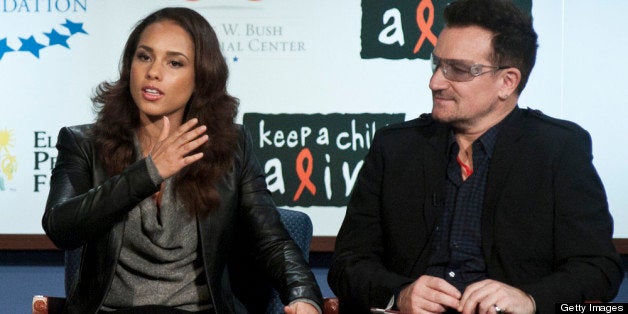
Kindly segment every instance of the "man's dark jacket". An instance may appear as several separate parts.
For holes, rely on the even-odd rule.
[[[117,260],[121,249],[127,213],[143,200],[157,192],[160,187],[152,182],[144,159],[130,165],[121,174],[111,177],[107,175],[98,156],[108,152],[98,152],[89,134],[91,125],[61,128],[57,141],[58,157],[51,179],[51,187],[43,220],[43,228],[55,245],[62,249],[83,248],[78,280],[67,298],[66,313],[95,313],[101,305],[112,282]],[[233,313],[236,307],[229,281],[227,269],[238,267],[242,271],[257,269],[251,265],[254,259],[259,268],[266,270],[274,286],[279,292],[284,304],[299,298],[311,299],[322,307],[320,290],[299,249],[291,239],[281,222],[266,185],[263,173],[257,160],[253,155],[250,137],[242,127],[232,169],[216,184],[221,198],[220,207],[214,210],[205,218],[197,217],[200,247],[212,303],[217,313]],[[242,268],[243,264],[249,263],[250,269]],[[242,254],[241,249],[252,249]],[[243,245],[244,240],[252,245]]]
[[[602,183],[592,163],[591,142],[589,134],[574,123],[550,118],[537,111],[516,108],[501,128],[490,163],[481,224],[482,248],[488,277],[516,287],[533,296],[539,313],[553,313],[555,302],[581,302],[585,300],[609,301],[616,295],[623,276],[620,260],[612,242],[613,225]],[[444,208],[444,185],[446,177],[448,139],[450,128],[433,120],[429,114],[418,119],[387,127],[377,132],[353,191],[344,221],[337,239],[334,259],[328,278],[329,284],[338,297],[344,313],[368,312],[369,306],[384,307],[395,292],[425,273],[430,255],[433,229]]]

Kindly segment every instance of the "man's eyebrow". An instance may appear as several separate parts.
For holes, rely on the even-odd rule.
[[[463,59],[444,59],[442,58],[440,59],[446,62],[460,64],[464,64],[471,65],[476,63],[478,63],[471,60]]]

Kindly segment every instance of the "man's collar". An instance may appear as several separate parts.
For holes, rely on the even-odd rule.
[[[503,125],[507,124],[514,114],[515,111],[519,110],[518,106],[516,106],[510,112],[509,114],[496,124],[483,133],[479,138],[474,141],[474,143],[479,142],[485,150],[489,157],[492,156],[496,142],[497,136]],[[452,127],[450,128],[448,142],[449,152],[450,154],[454,143],[456,142],[455,138],[455,134]]]

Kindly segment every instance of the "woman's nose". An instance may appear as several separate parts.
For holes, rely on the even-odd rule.
[[[159,63],[153,63],[148,69],[146,74],[146,78],[148,79],[152,79],[157,80],[161,79],[161,70],[159,65],[157,64]]]

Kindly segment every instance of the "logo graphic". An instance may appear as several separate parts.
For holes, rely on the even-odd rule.
[[[17,159],[15,155],[12,155],[9,149],[13,147],[14,140],[12,131],[5,129],[0,131],[0,191],[4,191],[6,187],[5,186],[5,180],[8,181],[12,180],[14,174],[17,170]]]
[[[369,149],[376,130],[389,124],[404,121],[405,114],[384,114],[368,113],[346,114],[279,114],[245,113],[242,121],[250,132],[254,145],[255,154],[259,159],[265,171],[267,184],[277,206],[345,206],[363,163],[363,159]]]
[[[20,47],[16,49],[9,46],[7,41],[7,37],[0,39],[0,62],[6,53],[23,51],[21,52],[29,52],[37,58],[39,58],[39,53],[41,49],[56,45],[60,45],[70,49],[68,42],[67,44],[68,39],[78,33],[88,34],[83,28],[83,23],[74,22],[66,18],[65,23],[59,24],[68,30],[60,33],[53,27],[50,32],[42,32],[47,37],[49,42],[47,46],[39,42],[38,43],[33,34],[26,38],[18,37],[21,43]],[[65,33],[70,33],[67,35],[63,34]]]
[[[388,1],[374,0],[362,0],[362,26],[361,33],[362,49],[360,54],[362,59],[384,58],[389,59],[421,59],[428,60],[433,49],[437,42],[437,38],[444,26],[443,10],[453,0],[417,0],[413,1],[403,0],[392,0]],[[531,13],[532,0],[514,0],[514,3],[526,12]]]

